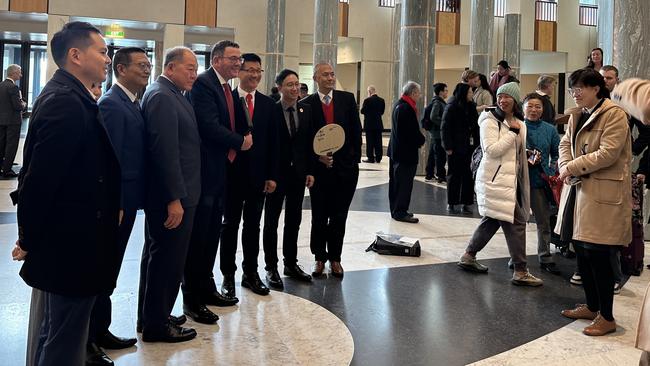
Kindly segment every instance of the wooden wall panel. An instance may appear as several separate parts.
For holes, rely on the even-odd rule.
[[[9,5],[9,10],[19,12],[25,12],[48,13],[48,0],[10,0]]]
[[[338,36],[344,37],[348,37],[348,33],[349,11],[349,3],[338,3],[339,19],[339,27]]]
[[[535,33],[534,38],[535,46],[535,50],[540,51],[555,52],[557,43],[557,23],[549,21],[541,21],[537,20],[535,24]]]
[[[212,27],[216,27],[217,11],[217,0],[185,0],[185,25],[191,25]]]
[[[459,44],[460,38],[460,13],[444,12],[437,12],[436,15],[437,18],[436,23],[436,44],[455,45]]]

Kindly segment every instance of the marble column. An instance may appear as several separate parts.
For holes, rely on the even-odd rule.
[[[650,19],[650,8],[648,0],[611,0],[614,2],[613,23],[613,53],[612,62],[619,70],[619,77],[622,79],[633,77],[650,78],[650,24],[647,19]]]
[[[286,0],[268,0],[267,8],[266,54],[264,67],[265,71],[265,88],[261,89],[269,93],[271,89],[275,84],[274,82],[276,74],[284,68],[284,47],[285,25],[285,20]]]
[[[154,74],[156,78],[162,73],[162,66],[163,68],[165,50],[169,49],[176,46],[184,46],[184,25],[172,24],[165,24],[163,32],[163,38],[162,45],[160,42],[156,42],[154,50],[155,65],[154,66]]]
[[[400,44],[401,22],[401,2],[398,1],[393,11],[392,26],[392,48],[393,46],[392,55],[393,59],[392,80],[393,103],[397,101],[401,93],[401,89],[399,76],[400,56]]]
[[[520,78],[520,66],[521,44],[521,0],[507,0],[506,5],[504,21],[505,25],[504,36],[504,48],[503,59],[508,62],[515,77]],[[489,77],[489,74],[484,74],[488,77]]]
[[[470,69],[485,74],[488,78],[493,67],[491,60],[492,43],[494,24],[494,0],[471,0],[470,37]]]
[[[47,23],[47,37],[48,45],[50,44],[51,40],[55,33],[62,29],[65,24],[69,22],[69,16],[66,16],[50,14],[49,13]],[[51,52],[51,47],[47,46],[47,61],[46,76],[48,80],[53,76],[58,67],[54,61]]]
[[[313,65],[320,63],[330,63],[334,69],[336,69],[337,59],[338,31],[338,0],[315,0],[314,29],[313,60]]]
[[[422,96],[417,102],[417,106],[420,116],[423,112],[424,104],[433,97],[432,85],[434,78],[436,19],[436,4],[434,0],[402,0],[401,13],[400,43],[399,84],[401,88],[409,80],[417,82],[421,85]],[[426,158],[429,148],[430,140],[420,150],[420,157],[417,172],[418,176],[425,174]]]

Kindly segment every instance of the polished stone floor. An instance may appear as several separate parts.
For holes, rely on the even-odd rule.
[[[536,257],[536,235],[534,225],[527,227],[528,250],[530,271],[546,280],[542,288],[521,288],[510,284],[511,273],[507,268],[508,251],[500,231],[478,257],[491,268],[488,275],[473,275],[459,270],[455,265],[479,219],[477,214],[450,216],[445,213],[445,185],[427,183],[416,177],[411,209],[422,221],[415,225],[392,221],[387,211],[387,162],[385,158],[381,164],[363,164],[357,193],[350,212],[343,253],[344,280],[327,277],[309,285],[286,280],[285,292],[272,291],[267,297],[255,295],[245,289],[237,288],[241,303],[231,308],[212,308],[221,318],[217,326],[194,324],[199,334],[196,340],[180,344],[147,344],[140,342],[132,349],[108,352],[118,365],[382,365],[637,365],[640,352],[633,348],[640,303],[650,275],[649,271],[630,279],[615,300],[615,314],[619,327],[615,334],[591,339],[580,332],[587,322],[572,322],[559,315],[560,310],[583,300],[582,289],[567,283],[575,262],[557,257],[563,275],[555,276],[540,273]],[[11,261],[10,251],[16,238],[15,214],[7,195],[15,186],[15,181],[0,181],[0,254],[0,293],[0,365],[22,365],[24,360],[30,290],[17,275],[21,264]],[[143,242],[143,218],[139,215],[113,298],[114,305],[112,331],[121,336],[136,336],[135,327],[139,258]],[[421,239],[422,254],[420,258],[382,256],[365,250],[378,230]],[[299,262],[308,269],[312,259],[308,244],[310,212],[306,209],[299,241]],[[181,313],[180,301],[176,301],[175,314]]]

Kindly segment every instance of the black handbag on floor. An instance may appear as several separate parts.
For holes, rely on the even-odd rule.
[[[366,252],[373,251],[379,254],[387,255],[408,256],[419,257],[421,254],[421,250],[419,240],[414,240],[401,235],[378,233],[375,240],[366,250]]]

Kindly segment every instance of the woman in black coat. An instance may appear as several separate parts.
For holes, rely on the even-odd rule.
[[[471,139],[476,130],[475,126],[477,119],[476,105],[473,101],[473,92],[469,84],[458,83],[453,93],[454,98],[446,107],[442,119],[441,132],[442,144],[448,155],[448,174],[447,179],[448,187],[447,191],[448,205],[447,210],[451,213],[460,213],[458,205],[462,204],[462,213],[472,213],[473,195],[474,191],[473,182],[470,166],[471,157],[473,149]]]

